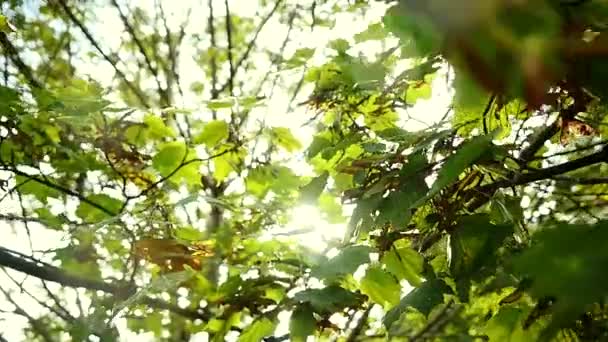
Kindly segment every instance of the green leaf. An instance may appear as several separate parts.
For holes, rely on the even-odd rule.
[[[55,99],[60,103],[61,113],[67,116],[77,116],[82,117],[89,114],[97,112],[107,107],[110,103],[102,97],[102,88],[96,84],[79,79],[72,79],[68,84],[55,90],[54,95]]]
[[[214,165],[213,175],[216,181],[221,182],[225,180],[230,174],[238,168],[245,156],[246,150],[240,148],[235,151],[228,152],[217,157],[213,158],[213,167]],[[227,149],[234,148],[230,145],[226,145],[221,147],[218,151],[218,153]]]
[[[235,103],[234,99],[223,99],[221,100],[212,100],[207,102],[207,107],[211,110],[228,109],[233,107]]]
[[[322,279],[325,279],[330,281],[344,275],[354,273],[360,265],[370,262],[369,254],[374,251],[371,247],[359,245],[345,247],[340,253],[334,257],[316,266],[312,271],[312,276]]]
[[[448,157],[441,168],[438,173],[437,178],[429,192],[424,198],[417,202],[418,206],[422,202],[433,197],[444,188],[457,180],[461,173],[477,161],[492,145],[493,134],[489,134],[489,135],[477,136],[462,144],[454,154]]]
[[[329,42],[329,46],[330,48],[335,50],[340,53],[345,53],[350,47],[350,45],[347,40],[341,38],[337,39],[336,39]]]
[[[315,331],[316,327],[316,320],[313,315],[313,311],[310,305],[304,304],[296,306],[291,316],[289,327],[290,335],[291,340],[295,342],[305,342],[308,336],[313,335]]]
[[[264,317],[257,320],[243,331],[243,332],[239,337],[238,341],[243,342],[258,342],[263,340],[263,338],[272,335],[276,326],[276,323]]]
[[[292,57],[285,61],[286,68],[294,68],[304,66],[314,55],[316,49],[310,48],[298,48],[294,53]]]
[[[396,242],[393,248],[391,248],[388,252],[384,254],[381,261],[387,268],[387,270],[400,280],[405,279],[413,286],[420,286],[422,281],[421,274],[423,270],[424,260],[420,254],[407,246],[401,246],[404,244]]]
[[[187,152],[185,144],[176,141],[163,144],[159,147],[159,152],[153,157],[152,162],[153,166],[161,175],[161,176],[165,177],[175,170],[182,162],[186,160]]]
[[[14,89],[8,87],[0,86],[0,112],[10,117],[17,114],[21,114],[23,110],[23,106],[19,92]]]
[[[29,177],[18,175],[16,177],[16,183],[18,186],[19,191],[23,194],[31,194],[42,203],[46,204],[49,197],[55,198],[59,198],[61,196],[61,192]]]
[[[162,333],[163,327],[162,321],[163,317],[163,315],[159,312],[153,312],[148,314],[147,314],[144,319],[144,324],[146,328],[147,332],[148,331],[154,332],[153,333],[156,338],[160,338]]]
[[[336,197],[326,192],[322,193],[318,199],[318,208],[321,213],[322,217],[326,221],[331,224],[340,224],[345,222],[345,218],[343,214],[343,208]]]
[[[438,51],[442,43],[443,38],[430,19],[424,14],[412,11],[406,7],[405,2],[400,3],[388,9],[383,19],[386,29],[394,34],[399,38],[406,48],[406,55],[409,57],[424,57]]]
[[[39,219],[48,227],[52,229],[60,229],[62,224],[65,223],[63,219],[57,216],[53,215],[49,209],[45,207],[41,207],[43,208],[38,208],[33,211],[37,214],[38,219]]]
[[[247,191],[258,197],[262,198],[271,190],[277,194],[286,194],[296,190],[300,183],[299,177],[298,177],[288,168],[283,166],[267,165],[249,170],[245,183]]]
[[[456,280],[456,284],[460,298],[464,301],[469,299],[470,283],[472,279],[478,279],[488,272],[495,270],[499,248],[503,245],[504,240],[510,235],[514,233],[512,224],[500,225],[494,225],[490,223],[489,215],[483,214],[477,214],[475,215],[465,216],[460,219],[456,227],[450,236],[450,249],[451,253],[450,270]]]
[[[388,312],[387,313],[383,321],[384,325],[388,328],[400,317],[402,313],[406,312],[406,308],[411,307],[426,315],[428,315],[434,307],[442,303],[443,303],[443,295],[451,293],[452,291],[448,285],[441,279],[434,279],[425,282],[419,287],[410,292],[409,294],[402,298],[399,304]]]
[[[396,227],[405,227],[410,221],[412,213],[411,209],[417,206],[429,191],[425,181],[426,173],[422,172],[428,164],[423,151],[409,155],[407,163],[403,166],[399,172],[399,177],[400,183],[399,188],[391,192],[384,198],[381,201],[377,208],[379,212],[376,222],[379,224],[390,223]]]
[[[173,129],[167,126],[160,117],[152,114],[146,114],[143,121],[146,126],[147,126],[148,136],[153,139],[174,138],[176,135]]]
[[[329,172],[325,172],[319,176],[314,178],[307,184],[300,188],[300,201],[309,203],[313,204],[317,202],[326,185],[329,176]]]
[[[478,127],[483,127],[482,122],[482,115],[489,100],[490,96],[484,88],[468,76],[466,72],[458,70],[456,73],[453,83],[455,91],[453,102],[454,110],[455,114],[453,118],[452,122],[455,127],[460,127],[459,132],[464,135],[470,133],[473,128]]]
[[[514,258],[513,263],[515,269],[518,274],[532,278],[532,285],[529,292],[537,298],[552,296],[556,298],[554,306],[554,320],[570,319],[579,314],[587,305],[605,297],[606,293],[605,285],[608,280],[604,267],[608,264],[608,253],[605,247],[605,243],[608,238],[608,221],[602,221],[594,225],[571,225],[563,223],[548,224],[541,228],[542,230],[533,236],[534,242],[532,246]]]
[[[159,145],[159,151],[152,159],[152,166],[159,172],[162,177],[167,177],[172,176],[168,179],[174,183],[179,184],[180,180],[184,180],[189,184],[198,184],[200,181],[200,175],[199,168],[200,162],[191,162],[195,157],[194,152],[187,149],[183,142],[174,141]]]
[[[195,228],[191,227],[181,227],[176,229],[175,230],[175,237],[182,240],[191,241],[198,241],[202,240],[204,236],[203,232]]]
[[[284,149],[288,152],[292,152],[298,150],[302,148],[301,144],[295,137],[288,128],[282,127],[271,127],[270,130],[270,135],[272,139],[276,144]]]
[[[309,146],[306,155],[309,160],[313,158],[321,152],[327,148],[331,147],[332,145],[331,141],[325,137],[317,135],[313,137],[313,140]]]
[[[381,63],[369,63],[361,61],[350,60],[342,66],[344,74],[350,77],[354,83],[361,87],[368,88],[373,88],[377,84],[382,82],[386,75],[386,67]],[[369,104],[366,109],[363,103],[359,108],[363,113],[370,114],[379,107]],[[390,111],[388,115],[393,114]]]
[[[362,293],[368,295],[371,300],[387,309],[399,303],[401,287],[393,276],[377,266],[372,266],[367,269],[365,276],[362,278],[360,286]]]
[[[432,95],[432,79],[433,79],[432,75],[426,75],[424,81],[419,84],[414,84],[409,86],[406,91],[406,103],[410,105],[415,104],[419,100],[423,100],[430,99]]]
[[[122,207],[122,202],[105,194],[94,194],[85,198],[95,204],[105,209],[102,209],[85,202],[81,201],[76,210],[76,215],[86,222],[91,223],[102,221],[117,215]]]
[[[339,286],[335,285],[333,285],[320,289],[310,289],[299,292],[294,295],[294,300],[301,302],[309,303],[316,312],[321,314],[326,313],[332,313],[340,310],[346,307],[354,306],[361,302],[362,297]]]
[[[527,316],[523,310],[515,307],[502,307],[499,312],[490,319],[486,324],[483,330],[483,333],[488,336],[490,341],[521,342],[532,340],[531,333],[532,333],[531,329],[523,330],[523,323]]]
[[[521,207],[521,198],[517,197],[507,196],[497,192],[491,200],[490,205],[490,213],[492,220],[496,223],[514,223],[518,222],[523,219],[523,210]]]
[[[5,16],[0,14],[0,32],[8,34],[8,33],[15,32],[15,28],[14,27]]]
[[[491,223],[488,215],[484,214],[477,214],[475,215],[465,216],[460,219],[456,227],[450,236],[450,246],[452,255],[450,263],[452,274],[458,278],[478,273],[484,265],[491,265],[496,260],[497,252],[507,237],[513,234],[513,225],[495,225]]]
[[[229,137],[229,128],[228,124],[224,121],[220,120],[214,120],[205,124],[200,134],[196,136],[193,140],[195,144],[200,144],[202,143],[206,145],[210,148],[212,148]]]
[[[367,29],[354,35],[355,42],[359,43],[371,40],[384,40],[387,36],[387,32],[381,23],[373,23],[368,26]]]

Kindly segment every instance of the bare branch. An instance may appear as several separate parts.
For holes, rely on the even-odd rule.
[[[113,68],[118,76],[122,80],[138,99],[142,106],[146,108],[150,108],[145,96],[140,89],[133,84],[133,82],[129,81],[125,74],[119,69],[116,61],[106,53],[103,50],[99,44],[94,38],[87,28],[84,25],[75,15],[67,4],[65,0],[55,0],[61,7],[68,17],[81,31],[92,45]]]
[[[158,70],[153,64],[142,42],[138,37],[135,30],[122,10],[116,0],[110,0],[119,13],[119,15],[127,31],[130,35],[133,41],[137,47],[140,53],[143,57],[145,61],[145,64],[150,72],[153,76],[156,82],[159,95],[161,99],[161,104],[166,106],[170,106],[170,100],[166,89],[163,88],[160,82]]]
[[[248,57],[251,52],[255,46],[258,37],[260,33],[270,19],[275,13],[279,7],[283,0],[277,0],[274,6],[271,10],[262,20],[260,24],[257,28],[255,32],[253,37],[248,44],[245,51],[241,57],[237,61],[234,66],[234,72],[236,73],[241,66]],[[225,90],[229,86],[229,82],[225,82],[217,91],[217,95],[218,94]]]

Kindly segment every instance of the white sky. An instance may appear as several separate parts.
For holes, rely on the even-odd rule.
[[[365,29],[368,23],[377,22],[383,14],[386,7],[378,1],[367,15],[368,19],[355,21],[347,14],[336,15],[336,26],[332,29],[318,29],[312,33],[297,34],[294,39],[297,43],[287,49],[286,54],[290,55],[296,47],[324,47],[331,39],[344,38],[351,41],[354,34]],[[320,250],[326,247],[322,240],[338,240],[342,238],[344,230],[344,224],[330,224],[322,220],[318,211],[313,207],[294,208],[292,221],[285,230],[290,231],[305,229],[312,229],[309,233],[299,235],[298,240],[304,245]],[[267,123],[271,125],[289,127],[305,146],[312,140],[312,128],[301,127],[311,116],[302,106],[286,114],[288,98],[284,91],[278,90],[262,109]],[[403,123],[404,128],[413,129],[425,128],[420,121],[432,124],[443,115],[452,98],[442,77],[437,77],[434,82],[432,99],[420,101],[408,114],[415,119]],[[123,26],[114,8],[109,7],[93,13],[100,24],[92,30],[94,35],[103,42],[103,46],[114,52],[119,47]],[[169,24],[175,29],[182,22],[187,8],[192,8],[191,18],[196,18],[191,22],[200,23],[202,18],[206,18],[206,1],[196,0],[187,0],[171,1],[161,0],[169,16]],[[64,246],[63,235],[32,223],[31,230],[35,250],[42,250]],[[194,47],[184,44],[180,52],[180,76],[184,85],[200,80],[202,76],[187,70],[200,70],[193,61]],[[14,228],[5,226],[5,232],[11,229],[11,234],[4,233],[2,245],[29,254],[30,247],[22,225],[18,223]],[[79,66],[80,70],[84,70],[97,80],[109,85],[114,72],[110,65],[101,60],[97,63],[87,63]],[[10,341],[22,340],[21,330],[26,321],[11,315],[0,315],[5,320],[3,336]],[[276,19],[267,24],[257,41],[270,47],[278,47],[283,39],[276,39],[276,32],[284,31],[284,25],[279,24]],[[142,342],[155,340],[151,334],[137,334],[127,331],[124,319],[116,319],[115,323],[120,327],[122,341],[131,341]],[[257,1],[247,0],[232,0],[230,3],[234,13],[255,13]],[[183,100],[184,107],[190,108],[202,107],[201,99],[191,95]],[[295,169],[310,170],[301,156],[288,164]],[[16,294],[15,298],[28,307],[38,307],[26,294]],[[321,65],[326,57],[320,48],[310,64]],[[0,212],[19,212],[17,201],[10,207],[4,201]],[[131,6],[153,6],[154,1],[148,0],[129,1]],[[300,71],[286,71],[284,77],[293,77],[294,83],[299,78]],[[286,333],[288,317],[284,317],[278,332]],[[26,282],[26,288],[37,294],[36,285]],[[201,29],[201,25],[190,25],[191,34]],[[379,47],[371,44],[365,47],[370,53]],[[0,280],[5,284],[10,281],[0,272]],[[25,276],[15,272],[9,273],[20,280]],[[218,9],[223,9],[223,1],[216,1]],[[191,341],[204,341],[204,337],[200,335]],[[215,15],[222,15],[220,10]]]

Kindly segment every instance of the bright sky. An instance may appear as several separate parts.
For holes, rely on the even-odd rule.
[[[330,224],[324,221],[317,209],[311,206],[294,208],[292,221],[288,226],[264,235],[263,238],[281,238],[274,234],[294,231],[309,230],[309,232],[293,236],[302,244],[321,251],[326,247],[324,241],[341,239],[344,232],[344,224]],[[336,17],[336,26],[332,29],[318,29],[314,32],[301,32],[294,36],[295,43],[288,47],[286,53],[288,57],[297,47],[324,47],[331,39],[342,38],[352,41],[352,36],[366,28],[368,23],[377,22],[385,11],[385,5],[376,1],[374,10],[369,12],[366,19],[354,21],[350,15],[342,14]],[[306,147],[312,138],[312,128],[301,126],[310,119],[311,114],[301,107],[288,112],[288,94],[279,88],[259,111],[269,125],[289,127]],[[445,112],[451,99],[444,77],[435,77],[432,99],[421,101],[407,113],[413,119],[403,123],[403,127],[410,129],[424,128],[423,122],[433,125]],[[123,25],[112,7],[96,11],[95,16],[99,24],[93,28],[93,34],[110,50],[115,51],[119,48]],[[184,18],[188,8],[192,8],[191,18],[207,18],[206,1],[196,0],[185,0],[173,1],[161,0],[168,15],[169,24],[174,30],[180,25]],[[35,250],[43,250],[65,245],[62,235],[43,228],[37,224],[30,224]],[[200,80],[203,76],[188,70],[200,70],[193,61],[195,50],[193,45],[184,44],[180,52],[180,64],[182,83],[187,84]],[[84,70],[97,80],[106,84],[110,83],[114,72],[110,65],[101,60],[97,63],[80,62],[79,69]],[[17,223],[11,234],[4,234],[2,245],[26,253],[30,251],[26,234],[21,223]],[[283,32],[285,27],[275,19],[268,23],[266,29],[262,31],[259,42],[269,47],[277,48],[282,40],[276,38],[276,32]],[[11,327],[12,331],[5,331],[4,337],[11,341],[22,340],[21,330],[26,321],[11,315],[0,315],[7,319],[2,325]],[[124,318],[115,320],[123,334],[122,341],[155,341],[151,334],[134,334],[127,331]],[[235,14],[242,13],[246,14],[255,13],[257,1],[247,0],[231,0],[231,7]],[[183,99],[184,108],[201,108],[201,99],[191,95]],[[290,166],[305,173],[310,169],[301,157],[289,162]],[[28,295],[16,295],[15,298],[28,307],[38,307]],[[319,49],[310,63],[318,65],[323,63],[325,57],[323,49]],[[130,1],[131,6],[153,7],[155,1],[143,0]],[[285,71],[281,76],[287,78],[292,78],[295,83],[300,76],[300,70]],[[18,202],[8,207],[4,201],[1,212],[18,212]],[[277,333],[282,334],[287,331],[288,316],[283,315],[283,319]],[[378,50],[378,44],[368,44],[360,49],[371,53]],[[51,210],[63,211],[63,204],[50,202]],[[188,34],[200,30],[202,25],[190,25]],[[26,288],[37,294],[36,286],[26,281]],[[9,273],[19,281],[24,279],[24,275],[14,272]],[[0,273],[0,281],[4,284],[11,282],[4,274]],[[203,333],[191,341],[206,341]],[[216,8],[223,9],[223,1],[217,0]],[[200,23],[200,19],[194,19],[193,23]],[[301,1],[304,7],[309,1]]]

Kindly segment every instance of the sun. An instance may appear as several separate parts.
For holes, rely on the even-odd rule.
[[[329,244],[341,241],[344,235],[346,228],[346,223],[334,224],[325,220],[321,211],[315,205],[301,205],[294,208],[291,213],[289,222],[284,226],[269,231],[267,238],[286,238],[294,240],[304,247],[320,252],[326,249]]]

